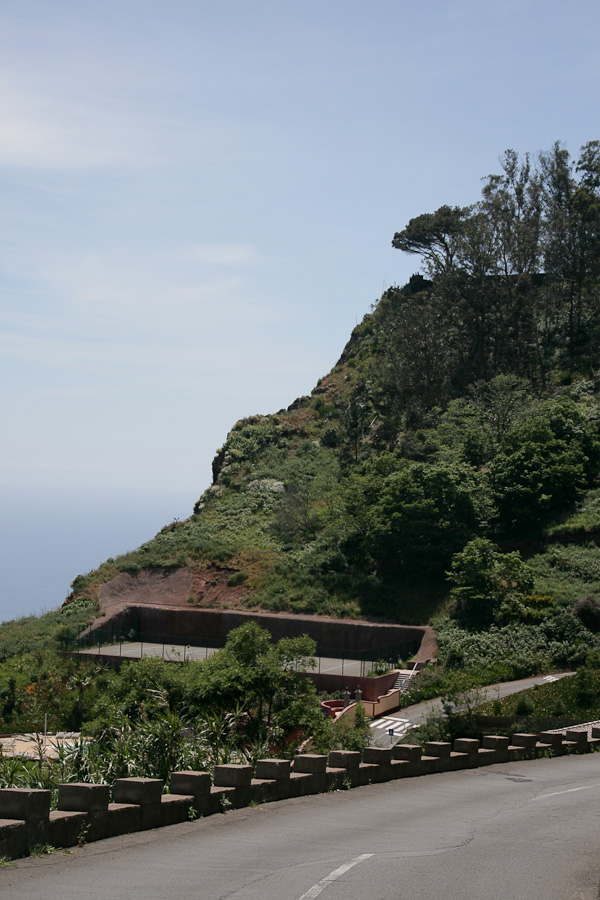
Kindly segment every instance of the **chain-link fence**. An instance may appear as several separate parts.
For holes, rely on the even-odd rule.
[[[130,621],[124,625],[109,623],[89,631],[63,632],[61,639],[62,649],[72,651],[131,658],[158,657],[172,661],[182,661],[204,659],[225,645],[226,639],[176,636],[167,633],[142,631],[138,625]],[[361,651],[337,647],[316,647],[314,672],[320,673],[333,672],[363,676],[384,674],[394,668],[403,667],[403,663],[416,653],[420,643],[419,638],[370,648]]]

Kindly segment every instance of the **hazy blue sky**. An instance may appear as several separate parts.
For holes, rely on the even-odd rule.
[[[190,506],[210,480],[210,460],[236,418],[277,410],[304,393],[334,364],[353,326],[388,285],[406,281],[418,263],[391,249],[391,237],[412,217],[446,203],[463,205],[478,199],[481,177],[498,170],[499,155],[507,148],[536,152],[561,139],[574,155],[585,141],[598,137],[600,5],[594,0],[531,0],[431,2],[328,0],[229,2],[124,0],[90,3],[79,0],[21,0],[4,4],[2,31],[2,369],[0,478],[4,485],[189,492]]]

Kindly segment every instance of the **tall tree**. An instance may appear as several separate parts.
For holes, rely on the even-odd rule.
[[[401,231],[396,233],[392,241],[392,246],[405,252],[422,256],[430,274],[435,275],[452,270],[458,248],[458,242],[464,221],[469,213],[469,208],[451,207],[444,205],[433,213],[423,214],[410,220],[407,226]]]
[[[545,272],[552,277],[558,299],[566,309],[568,349],[569,355],[573,360],[579,346],[585,339],[586,311],[598,311],[598,282],[600,274],[600,142],[594,141],[583,146],[578,162],[574,162],[567,150],[557,142],[550,151],[539,156],[543,179],[545,223],[544,258]]]

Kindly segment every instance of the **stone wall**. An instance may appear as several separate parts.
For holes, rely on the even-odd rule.
[[[250,765],[220,765],[215,767],[213,779],[205,772],[176,772],[171,775],[168,794],[160,779],[126,778],[117,780],[114,786],[114,802],[110,802],[110,789],[107,785],[65,784],[58,786],[58,809],[50,811],[50,791],[20,788],[0,788],[0,857],[11,859],[26,856],[37,846],[47,844],[60,848],[186,821],[257,803],[261,803],[412,777],[551,755],[588,752],[600,748],[600,727],[593,727],[591,739],[585,731],[567,731],[565,735],[542,731],[540,735],[518,733],[509,737],[488,735],[481,740],[458,738],[454,743],[428,742],[424,746],[400,744],[392,748],[366,748],[363,752],[333,751],[328,755],[300,754],[292,760],[264,759],[258,761],[254,773]]]
[[[109,618],[96,621],[90,632],[114,628],[115,632],[121,629],[126,633],[132,625],[148,635],[164,635],[175,644],[190,644],[220,646],[226,639],[230,631],[251,620],[268,630],[275,642],[285,637],[295,637],[307,634],[322,648],[360,653],[387,645],[408,642],[422,643],[426,636],[430,637],[431,628],[424,626],[410,626],[346,620],[316,616],[305,616],[286,614],[273,614],[232,610],[187,609],[133,605]]]

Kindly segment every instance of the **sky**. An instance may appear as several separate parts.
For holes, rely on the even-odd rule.
[[[137,492],[184,499],[188,513],[211,478],[211,460],[237,418],[285,408],[334,366],[352,329],[387,287],[407,281],[419,262],[391,248],[391,238],[413,217],[445,204],[466,205],[478,200],[482,177],[499,170],[500,155],[508,148],[535,154],[559,140],[576,156],[582,143],[599,137],[600,6],[591,0],[435,0],[431,2],[322,0],[207,3],[203,0],[106,0],[101,5],[72,0],[21,0],[3,5],[0,19],[2,139],[0,147],[1,242],[0,492],[66,491],[79,495]]]

